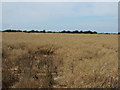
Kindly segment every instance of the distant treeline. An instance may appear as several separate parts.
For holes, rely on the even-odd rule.
[[[32,33],[74,33],[78,34],[76,33],[81,34],[114,34],[112,33],[99,33],[95,31],[87,30],[89,31],[85,30],[87,31],[81,31],[83,30],[79,31],[79,30],[70,31],[66,30],[68,31],[65,30],[57,32],[53,31],[49,31],[43,30],[40,31],[36,30],[29,30],[31,31],[23,30],[14,30],[8,29],[10,30],[4,30],[1,32],[19,32]],[[118,33],[119,35],[120,33],[120,32]]]
[[[67,31],[65,30],[57,32],[53,31],[49,31],[41,30],[43,31],[33,30],[29,31],[25,30],[21,31],[23,30],[13,30],[9,29],[11,30],[5,30],[1,32],[19,32],[32,33],[77,33],[90,34],[97,34],[97,32],[95,31],[89,31],[91,30],[87,31],[77,31],[79,30],[71,31]]]

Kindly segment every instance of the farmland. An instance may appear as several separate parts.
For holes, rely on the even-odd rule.
[[[118,81],[118,35],[114,34],[106,35],[108,34],[78,34],[46,33],[21,33],[23,32],[11,33],[3,32],[2,35],[2,78],[3,88],[112,88],[117,87]]]

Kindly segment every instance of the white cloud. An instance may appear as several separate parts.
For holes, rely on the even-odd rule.
[[[115,16],[116,18],[117,14],[117,3],[87,3],[89,4],[85,3],[3,3],[3,20],[8,23],[12,22],[11,21],[15,23],[30,22],[40,22],[38,21],[47,22],[45,21],[49,20],[62,17],[75,17],[79,16],[77,17],[84,16]]]
[[[118,9],[118,3],[110,3],[106,4],[108,3],[104,4],[97,3],[93,4],[93,5],[92,9],[94,14],[99,16],[100,15],[117,15]]]
[[[0,31],[2,28],[2,3],[0,3]]]
[[[0,0],[3,2],[119,2],[119,0]]]
[[[20,28],[20,27],[25,28],[40,28],[40,27],[44,29],[52,27],[53,29],[57,28],[62,28],[60,29],[67,28],[67,27],[73,29],[71,28],[79,27],[79,23],[78,25],[71,25],[74,24],[74,23],[70,23],[67,21],[68,24],[66,25],[67,24],[62,21],[64,23],[60,25],[55,24],[52,26],[51,24],[56,22],[54,21],[55,19],[58,23],[60,20],[60,18],[65,18],[66,20],[66,17],[71,19],[74,18],[79,17],[80,20],[83,17],[88,17],[90,18],[91,16],[96,17],[96,16],[101,18],[104,17],[108,17],[106,16],[113,18],[117,18],[117,3],[82,3],[72,3],[74,2],[68,3],[37,3],[31,2],[33,3],[3,3],[3,26],[6,27],[12,28],[12,27],[21,29]],[[81,25],[83,26],[80,28],[87,28],[92,27],[99,28],[99,29],[104,27],[109,28],[109,26],[110,25],[111,28],[117,26],[112,26],[112,24],[109,24],[110,23],[106,21],[108,24],[101,22],[100,21],[98,22],[94,21],[94,23],[91,23],[91,21],[87,20],[84,22],[80,22],[82,23],[86,23]],[[75,23],[76,24],[77,24],[76,21],[74,21]],[[71,22],[73,21],[69,21]],[[57,19],[59,20],[56,20]],[[113,22],[114,24],[114,21]],[[116,23],[117,25],[117,22]],[[63,25],[65,26],[62,26]],[[53,27],[54,25],[54,28]]]

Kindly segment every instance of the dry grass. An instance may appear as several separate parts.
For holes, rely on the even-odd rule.
[[[83,34],[51,34],[53,33],[48,34],[48,33],[41,34],[33,33],[35,34],[21,33],[3,33],[3,50],[2,55],[3,57],[2,62],[3,66],[2,70],[3,80],[3,87],[6,88],[10,87],[15,88],[35,88],[52,87],[59,88],[57,87],[70,88],[112,88],[117,87],[118,81],[118,36],[116,35],[103,35],[95,34],[97,35]]]

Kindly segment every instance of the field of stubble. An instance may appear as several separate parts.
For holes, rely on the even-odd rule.
[[[3,88],[57,88],[110,88],[117,87],[118,81],[118,36],[116,35],[94,34],[70,34],[44,33],[37,34],[39,33],[2,33],[2,41],[3,39],[2,46],[2,83]]]

